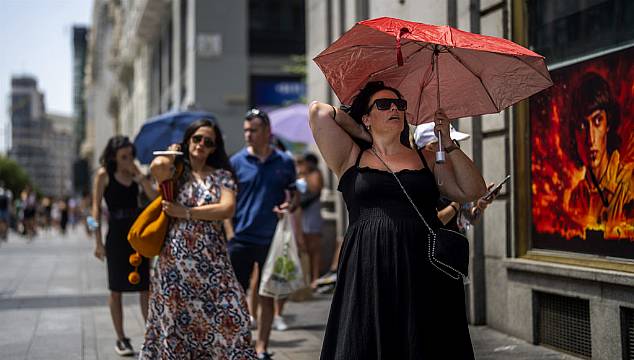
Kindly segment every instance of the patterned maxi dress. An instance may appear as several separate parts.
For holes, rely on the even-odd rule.
[[[222,221],[209,221],[173,219],[170,225],[167,237],[152,278],[150,304],[144,344],[139,359],[207,359],[222,360],[255,359],[255,353],[251,343],[249,320],[244,291],[238,283],[228,256]],[[236,191],[237,187],[229,172],[220,168],[205,178],[203,183],[196,181],[187,170],[179,181],[176,201],[187,208],[220,202],[221,187]]]

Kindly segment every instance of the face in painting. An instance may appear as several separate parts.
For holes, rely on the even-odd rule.
[[[602,109],[597,109],[586,116],[580,121],[575,131],[576,140],[578,153],[585,165],[597,170],[603,158],[607,158],[607,136],[609,130],[606,111]]]

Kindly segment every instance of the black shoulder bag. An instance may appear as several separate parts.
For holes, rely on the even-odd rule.
[[[437,232],[433,231],[407,192],[395,173],[389,167],[372,146],[371,151],[383,164],[394,177],[418,215],[428,229],[428,259],[432,265],[453,279],[457,280],[461,278],[466,284],[468,281],[469,253],[469,245],[468,240],[465,236],[458,232],[443,228],[439,228]]]

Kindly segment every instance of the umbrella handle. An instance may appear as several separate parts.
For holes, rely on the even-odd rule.
[[[440,109],[440,91],[439,84],[440,86],[439,69],[439,63],[438,58],[439,54],[438,45],[434,45],[434,51],[432,59],[433,65],[435,69],[437,80],[437,110]],[[446,155],[444,149],[442,145],[442,135],[439,130],[437,134],[438,140],[438,149],[436,153],[436,163],[440,164],[445,163],[446,159]]]
[[[440,164],[445,163],[446,159],[446,153],[442,145],[442,134],[440,131],[437,133],[438,141],[438,149],[436,153],[436,163]]]

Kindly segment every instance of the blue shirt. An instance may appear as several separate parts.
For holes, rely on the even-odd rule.
[[[276,214],[272,209],[285,201],[285,190],[292,186],[297,178],[293,159],[276,148],[263,163],[259,158],[250,154],[246,148],[233,155],[230,160],[238,180],[238,190],[235,216],[233,222],[235,237],[231,240],[256,245],[270,245],[274,234],[278,219]]]

